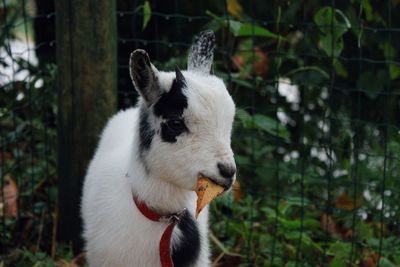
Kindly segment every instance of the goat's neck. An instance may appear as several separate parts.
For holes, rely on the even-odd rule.
[[[127,176],[132,186],[133,193],[137,195],[140,200],[145,202],[149,206],[161,214],[165,215],[178,212],[187,207],[190,199],[194,192],[181,188],[171,183],[151,176],[142,163],[137,157],[131,157],[135,162],[129,169]]]

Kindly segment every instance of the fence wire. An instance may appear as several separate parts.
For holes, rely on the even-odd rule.
[[[193,3],[186,1],[150,1],[147,8],[142,1],[120,1],[116,14],[118,26],[118,102],[120,109],[134,106],[137,96],[129,79],[128,60],[130,52],[137,48],[146,49],[159,70],[172,70],[177,65],[185,69],[188,48],[195,33],[207,28],[213,29],[217,36],[214,72],[224,80],[237,105],[237,112],[232,139],[238,170],[238,182],[230,197],[222,198],[211,206],[211,239],[213,266],[400,266],[400,182],[399,178],[400,128],[400,64],[398,46],[400,39],[400,18],[395,16],[400,10],[399,1],[387,1],[383,4],[370,1],[332,1],[327,4],[316,1],[271,2],[226,0],[215,3],[208,1]],[[57,149],[57,100],[55,50],[54,1],[19,0],[11,1],[2,0],[0,7],[1,26],[0,43],[0,237],[1,262],[6,264],[17,249],[36,255],[43,252],[58,261],[64,246],[56,243],[57,199],[57,176],[56,169]]]

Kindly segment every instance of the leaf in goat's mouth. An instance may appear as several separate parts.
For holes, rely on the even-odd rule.
[[[218,196],[224,191],[223,187],[213,182],[206,178],[202,177],[200,177],[197,183],[197,185],[195,191],[197,195],[197,204],[195,216],[197,218],[202,209],[214,199]]]

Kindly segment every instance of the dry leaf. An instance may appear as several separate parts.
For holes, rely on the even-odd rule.
[[[233,185],[232,187],[233,193],[233,197],[235,202],[241,201],[239,200],[241,199],[243,194],[242,193],[240,185],[240,182],[236,180]]]
[[[12,178],[10,175],[5,175],[4,180],[3,194],[1,196],[0,194],[0,215],[1,217],[10,218],[16,218],[18,215],[18,208],[17,204],[18,192],[18,188],[16,183]],[[4,194],[4,199],[1,198]]]
[[[242,15],[243,9],[238,0],[227,0],[227,9],[230,15],[231,15],[235,18],[240,19],[242,18]]]
[[[370,256],[362,260],[362,267],[374,267],[376,266],[372,257]]]
[[[203,177],[200,177],[197,184],[195,191],[197,195],[197,204],[195,216],[197,218],[202,209],[209,203],[224,191],[223,187],[212,182],[210,180]]]
[[[266,77],[269,72],[270,66],[270,60],[268,54],[259,47],[254,47],[252,51],[248,51],[239,53],[231,57],[232,64],[232,68],[234,71],[238,71],[246,66],[251,65],[252,66],[251,70],[252,74],[262,77]]]
[[[12,160],[13,158],[13,157],[12,153],[8,152],[0,152],[0,160],[4,161],[8,160]]]
[[[320,220],[321,226],[324,231],[328,233],[332,236],[339,235],[335,221],[333,220],[331,216],[325,213],[323,213]]]
[[[354,200],[348,196],[349,195],[345,192],[342,192],[337,198],[335,204],[336,207],[340,209],[347,210],[351,211],[352,210],[355,208],[359,207],[361,203],[361,201],[356,199],[355,203]]]
[[[254,49],[254,53],[255,59],[253,63],[253,69],[255,74],[262,77],[266,76],[269,70],[270,61],[268,55],[264,52],[258,47],[255,47]]]

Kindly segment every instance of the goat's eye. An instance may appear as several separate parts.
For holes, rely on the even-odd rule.
[[[167,121],[167,124],[170,129],[176,132],[181,132],[185,130],[186,128],[186,127],[183,120],[181,119],[171,119]]]

